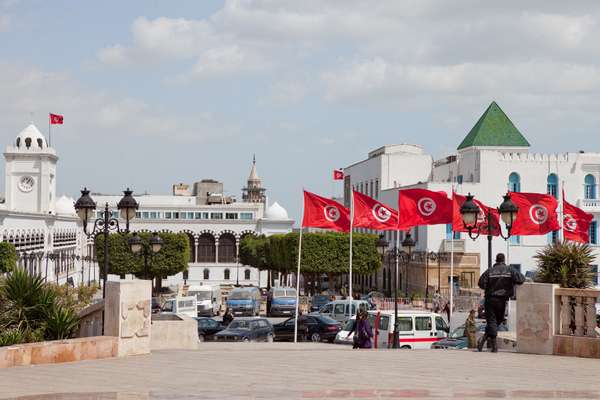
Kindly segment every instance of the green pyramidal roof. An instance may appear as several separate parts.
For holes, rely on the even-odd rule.
[[[530,147],[529,143],[494,100],[490,105],[458,147],[458,150],[474,146],[502,147],[506,146],[519,147]]]

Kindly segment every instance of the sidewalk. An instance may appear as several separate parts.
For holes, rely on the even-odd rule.
[[[286,343],[259,344],[205,343],[199,351],[163,351],[144,356],[0,370],[0,399],[47,393],[67,393],[80,392],[95,393],[83,397],[63,396],[40,397],[47,400],[104,399],[187,399],[243,398],[286,399],[313,398],[517,398],[539,399],[560,398],[600,399],[600,361],[589,359],[526,355],[511,353],[479,353],[468,351],[408,350],[360,351],[337,345],[304,343],[300,344]]]

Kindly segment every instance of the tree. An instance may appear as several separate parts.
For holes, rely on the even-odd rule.
[[[159,235],[163,241],[162,249],[157,253],[148,255],[148,261],[149,275],[152,279],[157,278],[156,287],[160,290],[162,278],[187,270],[189,255],[189,241],[187,235],[183,233],[160,232]],[[129,248],[128,240],[133,234],[109,234],[109,273],[118,275],[133,274],[140,278],[144,276],[144,258],[140,255],[134,255]],[[99,234],[96,238],[96,247],[98,262],[101,269],[104,262],[104,236]],[[149,232],[138,232],[145,247],[149,247],[149,240],[153,233]]]
[[[12,270],[16,267],[17,261],[17,255],[15,247],[12,243],[6,242],[0,242],[0,272],[4,272],[4,273],[8,272]]]
[[[587,288],[592,286],[592,279],[591,264],[595,258],[589,245],[572,242],[563,242],[549,245],[537,252],[535,256],[538,266],[535,281],[545,283],[555,283],[567,288]]]

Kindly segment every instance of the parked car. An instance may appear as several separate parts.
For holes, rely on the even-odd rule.
[[[356,315],[357,309],[362,306],[367,310],[370,308],[368,302],[364,300],[335,300],[324,305],[318,312],[319,315],[326,316],[331,318],[341,323],[345,323],[349,320],[351,316]],[[351,310],[350,308],[350,304],[352,304]]]
[[[341,325],[336,321],[328,317],[317,315],[300,315],[298,318],[298,341],[310,341],[317,342],[326,341],[332,344],[336,336],[341,329]],[[295,318],[291,318],[281,323],[273,325],[276,340],[281,341],[294,341],[294,332]]]
[[[447,336],[449,329],[446,323],[439,314],[422,310],[399,310],[398,315],[399,344],[401,348],[412,349],[427,349],[431,348],[431,343],[435,342]],[[393,341],[394,311],[388,310],[379,311],[375,310],[370,310],[368,314],[369,323],[373,329],[373,335],[377,337],[375,343],[378,348],[387,348],[392,346]],[[345,327],[336,336],[335,343],[344,344],[352,344],[353,340],[353,335],[348,335],[353,329],[357,316],[353,316],[347,323]]]
[[[215,334],[215,340],[222,342],[236,342],[240,341],[244,342],[255,341],[261,341],[272,342],[274,339],[274,334],[273,327],[269,321],[265,318],[259,317],[252,317],[250,318],[237,318],[232,321],[227,328]]]
[[[330,301],[330,296],[326,295],[316,295],[312,297],[311,302],[310,311],[313,312],[318,312],[320,308],[326,304]]]
[[[277,317],[294,315],[296,307],[296,289],[287,287],[273,287],[268,295],[270,307],[268,315],[272,317]]]
[[[198,336],[200,341],[210,341],[215,339],[214,336],[217,333],[221,331],[226,328],[221,323],[211,318],[205,317],[198,317],[194,319],[196,319],[198,326]]]
[[[188,296],[184,297],[179,297],[168,299],[162,304],[161,309],[161,313],[179,314],[188,316],[192,318],[197,317],[197,300],[195,296]]]
[[[247,316],[258,316],[262,299],[261,294],[259,289],[255,287],[241,287],[239,288],[234,288],[230,293],[227,300],[227,307],[231,310],[234,315]]]
[[[219,311],[221,307],[221,293],[220,286],[200,285],[197,286],[193,285],[188,288],[187,296],[196,296],[197,300],[197,316],[210,316],[219,315]]]

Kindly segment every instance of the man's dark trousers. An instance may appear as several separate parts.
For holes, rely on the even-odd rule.
[[[507,298],[503,297],[490,296],[485,299],[484,307],[485,307],[486,326],[485,331],[486,335],[491,338],[496,338],[498,330],[498,325],[504,321],[506,302],[507,304]]]

